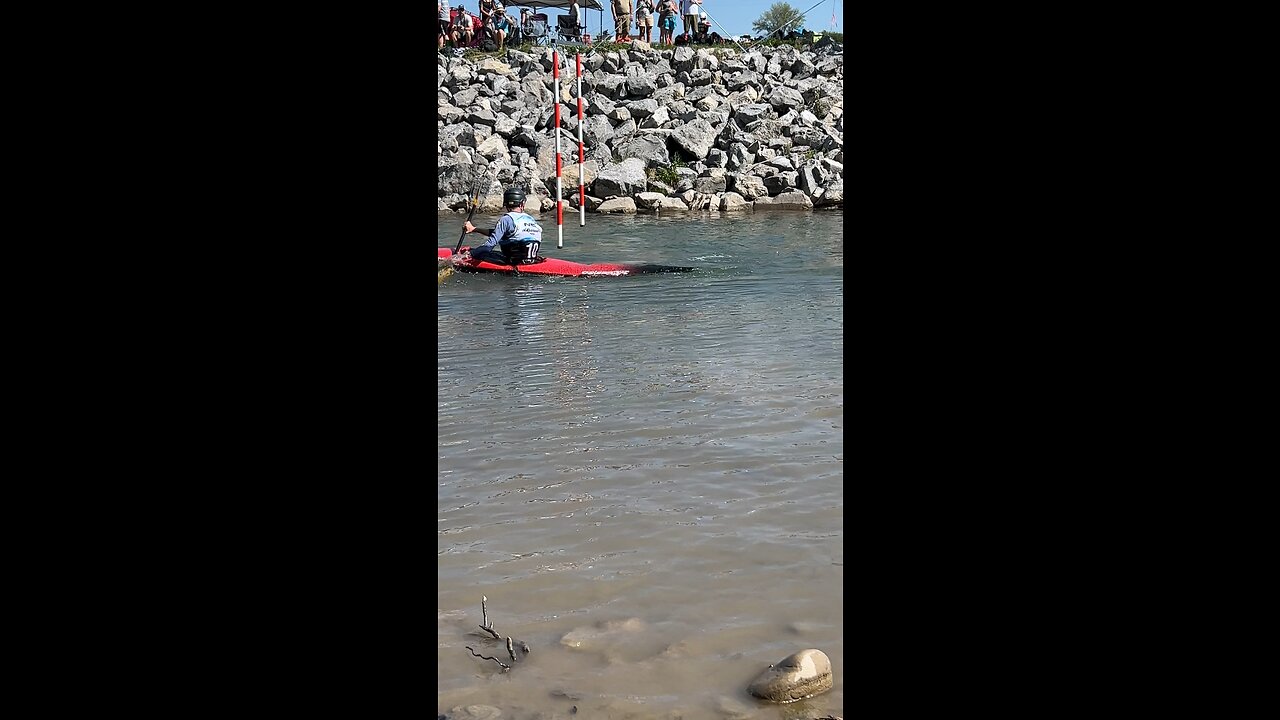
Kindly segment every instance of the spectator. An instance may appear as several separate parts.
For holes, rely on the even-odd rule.
[[[656,13],[658,17],[657,25],[659,29],[659,44],[670,44],[675,22],[675,18],[679,13],[679,4],[674,0],[656,0]]]
[[[617,37],[617,42],[630,42],[631,38],[629,32],[631,21],[631,0],[612,0],[612,9],[615,20],[615,29]]]
[[[438,36],[439,48],[443,49],[446,39],[450,32],[450,10],[448,0],[438,0],[439,14],[439,27]]]
[[[474,23],[470,14],[465,9],[464,4],[460,2],[458,6],[458,12],[453,22],[451,38],[455,48],[470,46],[475,36],[475,32]]]
[[[679,13],[679,8],[675,0],[659,0],[658,10],[659,16],[660,44],[674,45],[675,16]]]
[[[711,25],[710,20],[705,12],[701,12],[695,38],[696,42],[703,43],[709,42],[709,36]]]
[[[438,5],[440,21],[438,25],[438,49],[443,49],[445,41],[445,25],[444,21],[446,12],[443,5],[443,0],[438,0]]]
[[[493,27],[494,39],[496,40],[499,53],[503,50],[506,37],[510,34],[512,25],[503,5],[497,4],[495,8]]]
[[[638,31],[637,38],[643,37],[646,43],[652,43],[651,35],[654,24],[654,7],[653,0],[637,0],[635,9],[636,25]]]
[[[506,38],[514,45],[518,45],[523,41],[522,32],[522,28],[514,15],[501,7],[502,17],[505,21],[507,27]]]
[[[701,4],[696,0],[689,0],[689,4],[685,14],[685,31],[691,38],[697,34],[700,14],[701,10]]]
[[[496,0],[479,0],[479,4],[480,26],[488,31],[495,20],[495,14]]]
[[[573,19],[573,25],[576,27],[580,25],[581,21],[581,13],[579,3],[575,0],[572,1],[568,9],[568,16]]]

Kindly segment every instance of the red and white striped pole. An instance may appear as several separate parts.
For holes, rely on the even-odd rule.
[[[563,211],[562,196],[561,133],[560,110],[560,79],[558,53],[553,39],[551,43],[553,54],[554,122],[556,172],[556,202],[557,224],[557,248],[563,248]]]
[[[577,89],[578,111],[578,158],[580,217],[580,227],[585,227],[585,201],[584,168],[585,159],[583,139],[583,131],[584,119],[582,89],[582,54],[577,52]]]

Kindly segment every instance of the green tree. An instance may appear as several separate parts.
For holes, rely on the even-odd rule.
[[[774,4],[751,25],[754,31],[766,33],[768,37],[774,37],[773,33],[780,29],[785,29],[785,32],[789,32],[800,27],[803,15],[798,9],[785,2],[779,2]]]

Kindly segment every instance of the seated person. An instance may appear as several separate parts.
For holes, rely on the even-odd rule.
[[[511,33],[513,23],[510,18],[505,12],[504,7],[500,4],[496,5],[493,24],[493,36],[497,43],[500,52],[503,48],[505,40]]]
[[[526,194],[522,188],[510,187],[503,193],[503,205],[507,211],[492,230],[476,228],[469,220],[464,223],[464,233],[477,233],[490,235],[488,240],[481,245],[473,247],[451,258],[452,263],[464,263],[472,260],[504,265],[513,260],[520,264],[530,264],[542,262],[539,252],[542,229],[535,219],[525,212]]]
[[[706,13],[701,12],[698,24],[695,33],[695,42],[702,43],[708,42],[708,36],[710,32],[711,24]]]
[[[470,13],[466,12],[464,7],[460,2],[458,8],[458,13],[453,21],[451,38],[455,47],[469,46],[475,38],[475,28]]]

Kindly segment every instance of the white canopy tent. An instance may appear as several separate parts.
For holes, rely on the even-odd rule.
[[[567,10],[571,4],[571,0],[512,0],[508,2],[503,0],[502,4],[506,7],[525,7],[532,8],[536,13],[546,8]],[[599,14],[599,28],[603,30],[603,7],[598,0],[579,0],[578,5],[583,10],[597,10]],[[580,20],[583,26],[587,25],[585,14]],[[550,27],[554,33],[555,25],[553,21]]]
[[[502,2],[503,6],[510,7],[551,8],[566,9],[571,5],[571,0],[545,0],[541,1],[527,0],[513,0],[510,2]],[[581,9],[594,9],[600,11],[603,9],[598,0],[580,0],[579,5]]]

